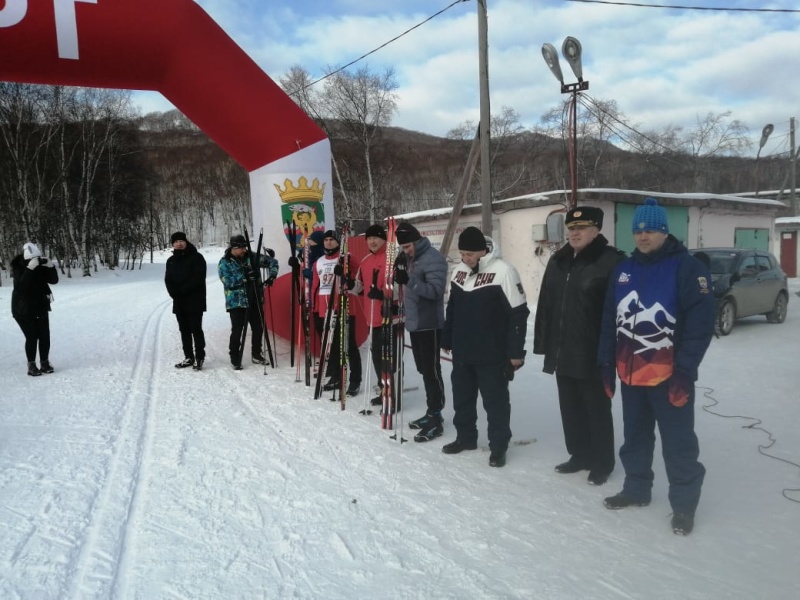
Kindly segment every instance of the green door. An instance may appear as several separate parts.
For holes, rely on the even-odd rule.
[[[617,203],[615,207],[616,212],[615,235],[615,246],[629,254],[635,249],[632,231],[632,221],[635,210],[639,205]],[[664,206],[667,215],[670,233],[685,245],[688,235],[688,207]]]
[[[737,248],[769,251],[769,231],[766,229],[742,229],[736,228],[735,235],[734,246]]]

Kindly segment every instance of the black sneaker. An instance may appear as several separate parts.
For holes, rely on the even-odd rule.
[[[37,366],[35,362],[28,362],[28,367],[27,374],[30,376],[40,376],[43,374]]]
[[[465,450],[473,450],[477,449],[477,443],[473,443],[469,444],[456,439],[456,440],[442,447],[442,452],[446,454],[457,454]]]
[[[383,402],[382,394],[377,396],[373,397],[370,401],[370,405],[375,406],[382,406]]]
[[[411,421],[408,425],[410,429],[415,430],[422,429],[426,428],[434,417],[435,416],[427,414],[422,417],[418,419]],[[441,421],[441,417],[437,420]]]
[[[267,361],[263,355],[259,353],[255,353],[253,354],[252,355],[252,360],[253,364],[257,364],[266,365]]]
[[[587,469],[571,459],[568,461],[560,464],[555,467],[555,472],[562,474],[570,474],[578,472]]]
[[[414,442],[426,442],[441,436],[443,433],[443,426],[441,420],[438,420],[431,418],[424,427],[418,428],[422,430],[414,436]]]
[[[614,496],[608,497],[604,499],[604,506],[609,509],[616,510],[628,507],[644,507],[649,505],[651,501],[635,500],[630,498],[622,493],[619,493]]]
[[[325,383],[323,387],[323,391],[332,391],[340,388],[340,382],[331,378]]]
[[[693,529],[694,519],[694,514],[688,513],[674,513],[671,521],[671,525],[674,533],[677,535],[689,535]]]
[[[193,370],[198,371],[202,370],[203,365],[204,363],[204,359],[197,359],[194,364],[193,369]]]
[[[182,361],[174,365],[176,369],[177,368],[180,369],[184,368],[191,367],[193,366],[194,362],[193,358],[189,358],[187,357]]]
[[[54,373],[54,369],[50,362],[47,360],[42,360],[41,363],[40,369],[41,373],[46,374],[50,374]]]
[[[243,370],[243,366],[240,364],[232,364],[233,370],[238,371]]]
[[[503,467],[506,462],[506,452],[496,452],[492,451],[490,455],[489,462],[489,467]]]
[[[351,383],[348,388],[346,392],[347,397],[348,396],[353,397],[358,395],[360,391],[360,383]]]

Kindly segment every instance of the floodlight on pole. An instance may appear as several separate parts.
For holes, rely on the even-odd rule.
[[[759,142],[759,148],[757,152],[755,166],[755,171],[756,187],[755,196],[758,197],[759,191],[759,176],[758,178],[759,170],[759,161],[760,153],[767,141],[770,136],[774,130],[774,124],[768,124],[763,128],[761,138]]]
[[[561,93],[567,93],[571,94],[569,109],[571,138],[570,151],[570,168],[571,194],[568,204],[570,210],[577,205],[577,93],[589,89],[589,82],[583,80],[582,65],[582,46],[576,38],[569,36],[564,41],[562,45],[562,55],[569,64],[578,81],[574,83],[565,84],[556,49],[552,44],[546,43],[542,45],[542,55],[548,67],[561,85]]]

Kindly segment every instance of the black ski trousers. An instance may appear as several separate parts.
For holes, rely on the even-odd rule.
[[[355,316],[348,316],[348,348],[349,382],[351,386],[360,385],[362,380],[362,365],[360,351],[357,344],[355,328]],[[337,326],[333,333],[330,350],[330,354],[327,360],[327,365],[325,369],[325,375],[337,381],[340,381],[340,352],[341,348],[340,339],[340,327],[337,322]],[[321,339],[323,338],[324,318],[316,314],[314,316],[315,327]],[[322,347],[321,352],[326,351]]]
[[[480,391],[487,417],[489,446],[492,452],[505,452],[511,439],[510,420],[510,402],[508,386],[509,381],[505,372],[505,363],[485,365],[467,364],[454,360],[451,375],[453,394],[453,407],[455,412],[453,423],[457,433],[457,439],[466,444],[476,444],[478,439],[477,422],[477,396]]]
[[[32,362],[36,361],[37,347],[40,360],[45,361],[49,360],[50,341],[49,318],[46,312],[43,316],[28,318],[15,318],[25,337],[25,350],[27,361]]]
[[[422,375],[423,383],[425,388],[427,404],[427,413],[432,415],[441,411],[445,404],[444,385],[441,373],[440,346],[441,329],[409,332],[411,346],[417,371]]]
[[[597,474],[611,474],[615,465],[614,440],[614,429],[611,408],[611,401],[605,393],[598,368],[596,376],[588,379],[580,379],[557,375],[556,378],[559,396],[559,402],[565,441],[567,450],[571,457],[571,461]]]
[[[242,337],[244,332],[245,324],[249,323],[251,330],[251,352],[252,356],[262,356],[262,343],[263,331],[260,314],[257,308],[236,308],[228,310],[231,322],[231,334],[229,342],[229,351],[232,365],[237,365],[241,364],[245,341]]]
[[[187,311],[178,307],[174,311],[178,323],[184,356],[190,359],[195,358],[199,360],[205,360],[205,339],[202,327],[203,311]]]

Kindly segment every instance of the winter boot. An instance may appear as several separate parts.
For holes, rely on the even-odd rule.
[[[355,382],[351,382],[346,392],[346,395],[352,397],[357,396],[360,391],[360,383]]]
[[[633,506],[634,507],[644,507],[650,505],[650,500],[638,500],[630,498],[622,493],[619,493],[615,495],[604,499],[604,506],[609,509],[613,510],[617,510]]]
[[[340,384],[339,380],[335,379],[332,377],[324,384],[323,389],[325,391],[332,391],[339,388]]]
[[[434,415],[426,414],[424,416],[418,419],[412,421],[408,423],[409,428],[414,430],[426,428],[432,419],[434,419]],[[438,415],[438,420],[441,421],[441,417],[442,416]]]
[[[492,451],[490,455],[489,462],[489,466],[498,468],[503,467],[506,463],[506,451]]]
[[[232,363],[233,370],[238,371],[243,370],[243,365],[242,367],[241,363]]]
[[[255,364],[266,365],[267,361],[261,352],[256,352],[252,354],[252,362]]]
[[[54,369],[49,360],[46,360],[46,359],[41,361],[40,371],[44,374],[50,374],[54,372]]]
[[[673,514],[671,522],[673,532],[677,535],[682,535],[684,536],[690,534],[693,529],[694,519],[694,514],[690,513],[676,513]]]
[[[194,359],[190,357],[187,357],[182,361],[174,365],[175,367],[176,368],[181,369],[189,367],[192,367],[194,363]]]
[[[195,362],[193,368],[193,370],[198,371],[202,370],[204,359],[202,358],[197,358]]]
[[[30,376],[38,376],[42,375],[42,373],[37,366],[35,362],[28,362],[28,369],[27,374]]]

